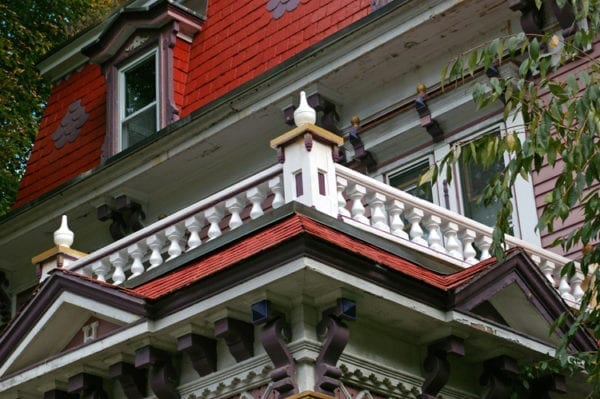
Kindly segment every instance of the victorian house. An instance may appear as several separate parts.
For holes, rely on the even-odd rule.
[[[417,178],[456,144],[485,134],[505,134],[521,123],[517,114],[507,126],[502,117],[502,103],[476,110],[468,82],[442,91],[439,72],[453,56],[501,35],[535,29],[552,30],[567,35],[577,23],[551,1],[538,13],[533,1],[473,0],[135,0],[46,56],[38,67],[54,84],[14,209],[0,220],[0,328],[0,399],[74,398],[249,399],[509,398],[521,369],[552,354],[574,315],[587,281],[583,273],[561,278],[560,268],[578,253],[559,253],[548,244],[579,221],[574,216],[552,234],[536,231],[537,216],[554,178],[552,169],[516,184],[512,234],[503,260],[489,256],[495,210],[477,202],[490,173],[465,161],[453,168],[453,181],[419,187]],[[519,393],[523,398],[586,397],[585,374],[568,375],[542,375]],[[570,344],[573,351],[596,351],[596,341],[588,331],[578,330]],[[549,332],[552,322],[567,311],[566,329]],[[512,74],[510,61],[499,72]],[[472,80],[489,79],[482,70]]]

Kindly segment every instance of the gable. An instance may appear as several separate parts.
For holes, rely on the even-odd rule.
[[[0,337],[0,376],[5,375],[81,346],[92,342],[141,319],[145,314],[144,300],[127,294],[122,290],[101,284],[61,271],[55,271],[44,283],[38,292]]]
[[[545,342],[549,341],[556,344],[569,327],[573,320],[573,316],[570,309],[534,263],[522,250],[517,249],[509,252],[501,262],[491,263],[472,279],[454,289],[451,295],[452,306],[458,310],[477,315],[495,323],[505,325],[515,330]],[[579,350],[592,350],[596,348],[595,340],[585,331],[579,328],[572,341],[572,345]],[[567,326],[550,336],[550,326],[562,313],[567,313]]]

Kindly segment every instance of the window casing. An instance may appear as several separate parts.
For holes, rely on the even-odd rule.
[[[177,31],[171,25],[159,30],[139,30],[124,43],[119,52],[103,65],[107,86],[107,134],[102,150],[102,162],[119,152],[136,145],[178,119],[179,111],[174,100],[173,77],[173,50],[177,37]]]
[[[159,89],[160,85],[159,76],[158,51],[154,49],[129,63],[119,70],[119,129],[118,134],[119,138],[117,152],[134,145],[155,133],[160,125],[159,116],[159,110],[161,105]]]
[[[416,186],[421,175],[435,162],[439,162],[449,151],[456,140],[464,141],[486,134],[503,134],[507,129],[503,123],[490,126],[476,126],[452,137],[452,141],[448,141],[436,144],[428,150],[421,151],[398,168],[387,173],[385,179],[390,185],[401,189],[419,198],[427,200],[445,208],[490,226],[495,225],[495,218],[500,204],[492,204],[486,207],[478,202],[484,188],[491,177],[498,171],[502,169],[509,159],[505,159],[486,170],[475,164],[461,160],[452,166],[452,174],[453,178],[451,184],[447,184],[443,177],[433,186],[419,189]],[[514,188],[514,201],[512,221],[513,235],[534,243],[539,243],[539,236],[535,229],[537,218],[533,193],[533,188],[530,182],[518,179]],[[520,123],[517,118],[515,123]]]

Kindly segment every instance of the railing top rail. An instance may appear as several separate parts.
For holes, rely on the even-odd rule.
[[[446,221],[450,221],[481,234],[492,237],[493,231],[491,227],[448,210],[440,206],[414,196],[380,181],[372,178],[339,164],[336,164],[336,174],[347,179],[351,182],[357,182],[366,187],[374,191],[382,193],[389,199],[397,199],[409,206],[415,206],[427,210],[441,217]],[[561,265],[571,261],[570,259],[510,235],[506,235],[506,242],[511,247],[519,247],[531,254],[539,256],[546,260],[554,262]]]
[[[175,224],[179,223],[185,219],[196,214],[202,210],[211,206],[219,202],[224,199],[229,198],[253,186],[279,174],[282,172],[282,164],[276,164],[270,167],[207,197],[160,220],[149,225],[121,239],[99,249],[72,263],[70,267],[71,270],[78,270],[111,254],[124,249],[155,233]]]

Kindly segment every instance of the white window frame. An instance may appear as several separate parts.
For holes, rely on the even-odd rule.
[[[509,131],[520,132],[519,126],[524,126],[521,114],[509,117],[510,125],[498,120],[492,123],[488,120],[474,125],[462,131],[443,141],[416,153],[406,162],[401,165],[396,164],[385,173],[385,180],[388,185],[392,177],[424,161],[428,161],[430,165],[441,161],[448,153],[455,143],[470,140],[498,130],[502,137]],[[532,183],[519,176],[513,188],[513,233],[515,237],[521,238],[535,245],[541,245],[540,233],[535,230],[538,220]],[[435,204],[465,216],[459,163],[452,165],[452,182],[447,187],[448,204],[446,204],[444,189],[444,182],[445,171],[440,172],[440,178],[432,187],[433,200]],[[523,140],[525,133],[515,133]],[[509,161],[508,154],[504,160],[506,165]]]
[[[159,49],[155,47],[141,55],[119,68],[118,73],[118,89],[119,93],[118,104],[119,110],[118,114],[119,116],[117,140],[117,151],[121,151],[131,146],[123,146],[124,139],[123,134],[123,124],[153,106],[155,107],[155,121],[156,131],[161,128],[160,117],[161,102],[160,91],[160,67],[159,60],[160,58]],[[125,113],[126,102],[125,83],[125,74],[146,60],[151,57],[154,57],[155,73],[155,101],[134,112],[132,115],[126,116]]]

